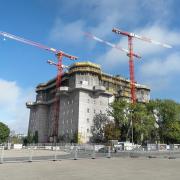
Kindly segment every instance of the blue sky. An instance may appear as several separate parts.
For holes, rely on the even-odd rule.
[[[180,44],[180,23],[179,19],[180,15],[179,9],[180,1],[176,0],[93,0],[33,0],[29,1],[23,0],[0,0],[0,31],[4,31],[36,41],[48,46],[62,50],[68,53],[79,57],[79,61],[91,61],[100,64],[105,72],[112,74],[119,74],[127,78],[129,77],[128,58],[124,53],[84,37],[83,32],[90,32],[103,39],[117,44],[127,49],[127,39],[111,32],[112,28],[115,27],[149,37],[162,42],[172,45],[173,49],[167,49],[138,40],[134,40],[134,51],[143,57],[140,61],[135,59],[135,78],[137,82],[148,85],[151,89],[151,98],[172,99],[180,103],[180,54],[179,50]],[[8,39],[4,40],[0,36],[0,120],[6,123],[17,132],[26,132],[28,124],[29,112],[25,106],[25,102],[29,100],[34,100],[35,96],[34,89],[38,83],[46,81],[56,76],[56,69],[45,62],[49,59],[56,60],[52,53]],[[68,65],[72,63],[69,59],[63,59],[64,64]]]

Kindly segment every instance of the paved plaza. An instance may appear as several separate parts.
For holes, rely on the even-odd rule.
[[[153,159],[141,158],[110,158],[112,159],[104,158],[96,159],[65,160],[53,162],[54,161],[44,161],[28,163],[10,163],[0,164],[0,180],[52,180],[88,180],[179,180],[180,176],[180,159],[163,159],[157,158]]]

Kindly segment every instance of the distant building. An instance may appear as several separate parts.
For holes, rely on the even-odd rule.
[[[62,80],[61,87],[56,92],[56,80],[55,78],[51,80],[46,83],[40,84],[36,87],[36,92],[37,94],[35,102],[27,102],[26,104],[30,111],[29,126],[28,131],[33,135],[38,132],[38,138],[39,142],[50,142],[53,132],[53,120],[55,96],[59,96],[60,100],[59,116],[58,129],[58,138],[68,137],[71,139],[76,133],[78,136],[79,142],[84,143],[88,142],[91,135],[90,131],[92,124],[94,115],[99,112],[106,113],[109,105],[115,98],[125,99],[130,102],[130,81],[122,77],[118,76],[113,76],[102,72],[100,66],[96,64],[89,62],[81,62],[73,64],[68,71],[63,75]],[[142,102],[148,102],[150,98],[150,89],[144,85],[136,84],[136,89],[137,101]]]

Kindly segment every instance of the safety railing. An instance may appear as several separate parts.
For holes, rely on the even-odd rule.
[[[151,158],[167,158],[171,159],[180,158],[180,149],[158,150],[150,150],[146,147],[144,147],[140,146],[135,148],[129,147],[123,148],[119,148],[112,146],[89,144],[84,145],[68,144],[65,145],[59,144],[54,145],[50,144],[45,145],[39,144],[37,145],[33,144],[35,145],[30,145],[17,150],[13,149],[7,150],[3,147],[5,146],[0,146],[0,164],[11,162],[22,162],[45,161],[52,161],[67,160],[90,159],[102,158],[121,157],[127,157],[136,158],[140,157]]]

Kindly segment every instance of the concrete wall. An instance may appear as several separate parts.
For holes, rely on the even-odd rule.
[[[38,141],[41,142],[47,142],[48,138],[48,107],[45,105],[39,105],[37,106],[36,117],[36,125],[38,132]]]
[[[61,96],[60,101],[60,108],[59,125],[59,135],[61,136],[67,134],[69,134],[70,137],[74,137],[72,136],[77,132],[78,128],[78,122],[79,110],[78,112],[79,106],[79,93],[78,91],[74,91],[69,93],[67,94],[69,95],[65,95]]]
[[[80,137],[82,143],[88,142],[90,137],[91,137],[91,127],[93,124],[93,119],[95,115],[101,113],[105,113],[106,115],[108,108],[108,106],[110,98],[109,96],[102,94],[101,94],[98,96],[94,96],[94,93],[89,91],[81,91],[80,89],[79,96],[79,121],[78,126]]]

